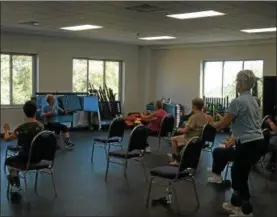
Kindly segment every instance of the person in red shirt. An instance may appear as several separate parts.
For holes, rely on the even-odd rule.
[[[148,129],[148,135],[157,136],[159,132],[161,127],[161,123],[163,119],[167,114],[168,113],[164,110],[163,109],[163,103],[159,100],[155,101],[154,112],[148,112],[148,114],[141,114],[141,117],[143,121],[149,121],[149,124],[147,125]],[[149,153],[151,152],[150,146],[148,143],[145,151]]]

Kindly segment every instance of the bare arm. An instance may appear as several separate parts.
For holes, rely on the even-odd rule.
[[[228,113],[219,121],[214,123],[213,126],[214,127],[217,129],[219,129],[219,130],[224,128],[230,125],[233,119],[234,119],[234,115],[230,113]]]
[[[10,130],[10,128],[8,124],[4,124],[3,129],[4,127],[4,140],[8,141],[6,140],[12,140],[17,138],[17,133],[16,135],[15,131],[11,133]]]
[[[10,132],[5,132],[4,135],[4,140],[8,141],[13,140],[17,138],[17,136],[15,132],[9,133]]]
[[[156,112],[152,112],[154,113],[151,113],[147,115],[145,115],[141,114],[141,118],[144,119],[152,119],[152,120],[156,119]]]

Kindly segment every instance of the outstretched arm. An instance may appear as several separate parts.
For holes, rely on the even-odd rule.
[[[4,124],[4,128],[3,126],[4,130],[4,140],[8,141],[9,140],[13,140],[17,138],[17,135],[15,131],[11,133],[10,130],[10,128],[8,124]]]
[[[141,118],[144,119],[149,119],[154,120],[156,117],[156,112],[152,112],[154,113],[151,113],[147,115],[145,115],[141,114]]]

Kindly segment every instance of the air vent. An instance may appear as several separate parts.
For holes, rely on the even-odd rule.
[[[139,5],[136,5],[128,7],[125,9],[139,12],[158,12],[163,11],[163,9],[156,6],[151,5],[147,4],[143,4]]]
[[[33,21],[25,21],[23,22],[19,22],[20,25],[25,25],[34,26],[38,26],[41,24],[39,22]]]

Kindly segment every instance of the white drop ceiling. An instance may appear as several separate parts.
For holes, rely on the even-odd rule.
[[[1,31],[6,32],[11,32],[66,37],[108,40],[123,43],[142,45],[154,45],[183,44],[213,42],[264,39],[269,39],[276,38],[276,32],[271,33],[251,34],[240,32],[241,29],[273,27],[276,27],[276,1],[268,2],[260,1],[254,2],[224,1],[211,2],[187,1],[163,1],[159,2],[155,1],[150,1],[146,2],[140,1],[122,1],[118,2],[114,1],[107,2],[103,1],[89,2],[74,1],[38,2],[1,2]],[[223,16],[186,20],[178,20],[166,17],[167,14],[172,14],[190,12],[202,11],[205,10],[214,10],[228,14]],[[103,26],[102,29],[73,32],[61,30],[60,27],[79,25],[88,24]],[[152,41],[139,41],[137,37],[162,36],[164,35],[178,37],[174,40]],[[150,5],[150,12],[142,12],[126,9],[129,7],[139,6],[143,4]],[[29,25],[19,24],[23,22],[37,22],[41,25]]]

